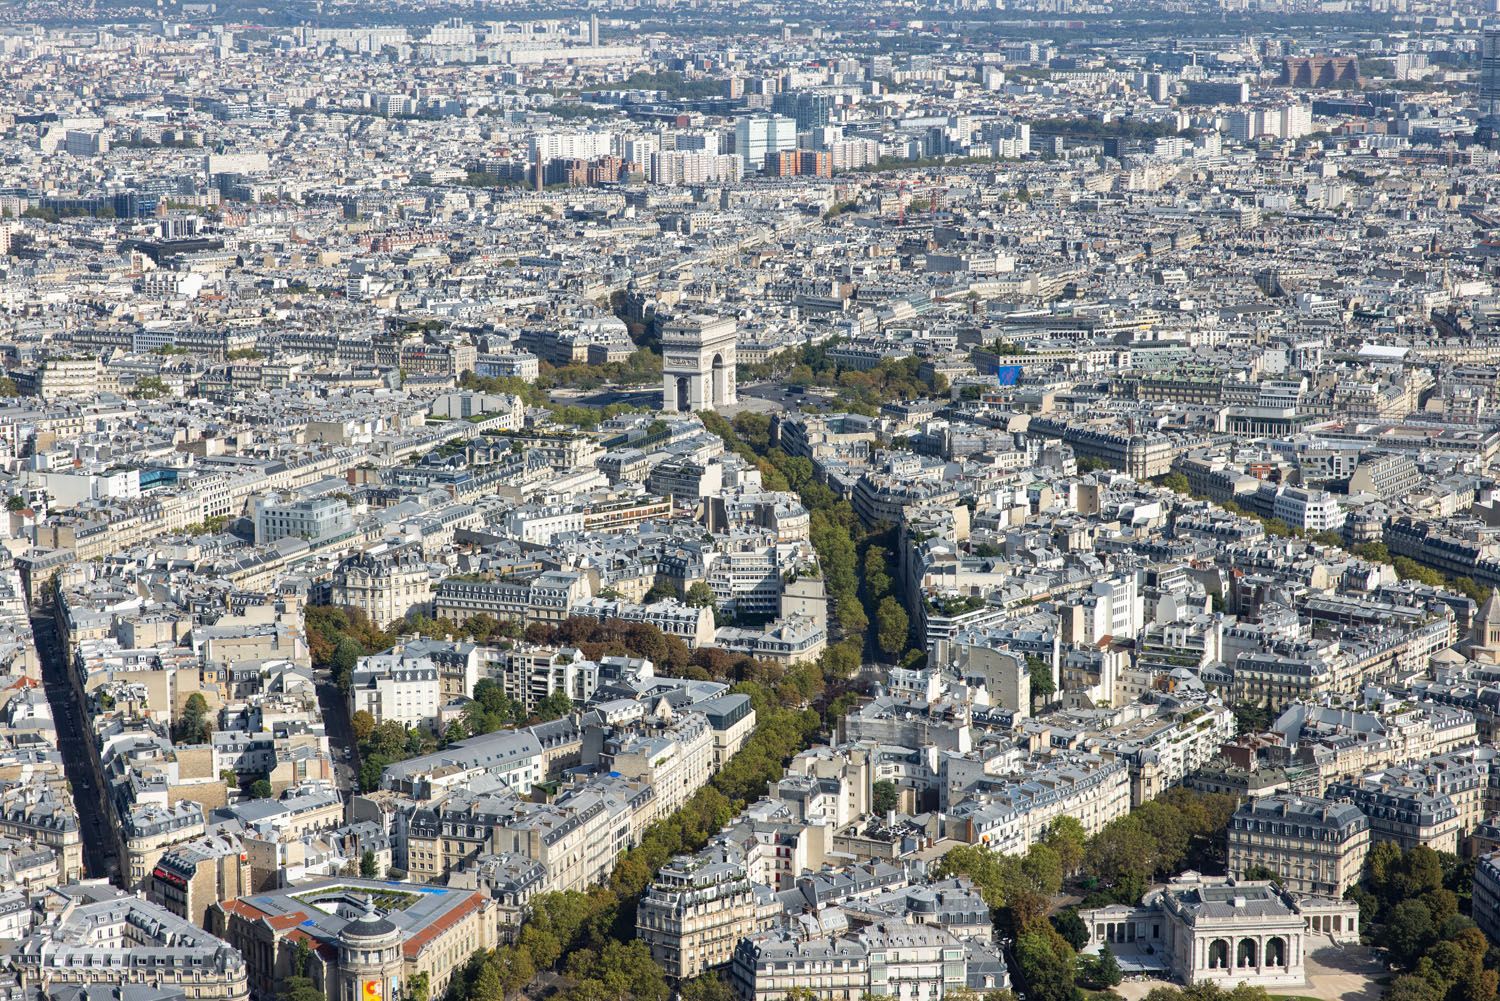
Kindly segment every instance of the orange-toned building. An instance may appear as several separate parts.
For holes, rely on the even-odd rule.
[[[833,161],[831,152],[810,150],[792,150],[768,153],[763,176],[776,177],[833,177]]]
[[[497,936],[497,903],[483,891],[360,878],[329,878],[218,903],[209,909],[207,926],[244,955],[252,1001],[271,1001],[282,993],[287,978],[302,972],[333,1001],[397,1001],[410,995],[414,984],[425,982],[429,998],[442,996],[453,976],[476,950],[494,948]],[[300,944],[307,946],[306,970],[296,969]]]

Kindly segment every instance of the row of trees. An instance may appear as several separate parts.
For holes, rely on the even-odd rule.
[[[661,355],[643,346],[633,352],[625,361],[596,364],[577,363],[557,366],[545,361],[540,362],[538,378],[532,383],[513,377],[482,377],[470,371],[460,375],[461,387],[489,393],[504,393],[520,397],[526,405],[536,407],[550,406],[549,388],[593,389],[615,384],[660,383],[662,368]],[[597,414],[603,412],[603,408],[590,408]],[[591,422],[596,425],[599,419],[596,415]]]
[[[833,634],[843,639],[831,647],[836,677],[850,678],[864,659],[863,639],[873,618],[877,624],[876,645],[894,657],[906,648],[910,625],[905,610],[894,595],[889,543],[892,533],[888,526],[865,527],[849,503],[817,480],[810,459],[790,456],[770,444],[770,419],[765,415],[746,412],[736,416],[733,426],[717,414],[707,410],[699,415],[706,428],[724,440],[728,448],[761,468],[763,480],[768,489],[795,491],[810,514],[810,539],[819,559],[820,569],[832,607]],[[858,571],[865,570],[863,585]]]
[[[1354,546],[1351,551],[1355,555],[1372,562],[1391,565],[1401,580],[1413,580],[1433,586],[1446,587],[1464,594],[1481,605],[1488,597],[1492,589],[1480,585],[1469,576],[1448,577],[1438,570],[1423,565],[1407,557],[1392,557],[1387,546],[1382,542],[1372,542]]]
[[[648,828],[639,845],[622,854],[607,884],[588,891],[544,894],[533,900],[532,913],[514,942],[474,956],[450,987],[449,1001],[497,1001],[527,986],[538,973],[551,970],[562,974],[557,995],[564,1001],[599,1001],[606,998],[666,1001],[672,994],[661,967],[652,959],[648,946],[634,938],[636,903],[659,869],[676,854],[699,850],[749,801],[763,794],[769,781],[779,778],[791,757],[809,744],[828,719],[810,706],[822,689],[824,665],[815,663],[786,670],[778,678],[740,681],[733,690],[749,695],[757,713],[757,728],[747,744],[679,810]],[[683,1001],[726,1001],[726,987],[713,976],[682,986]],[[751,673],[754,662],[741,658],[716,662],[713,666],[720,674]],[[624,631],[616,627],[609,643],[626,647]],[[687,670],[711,674],[705,662],[687,665]],[[643,656],[640,647],[621,651]],[[841,711],[843,704],[834,704],[828,713]]]
[[[461,623],[447,618],[435,618],[418,613],[407,614],[405,619],[393,626],[391,631],[402,636],[415,635],[432,639],[442,639],[449,638],[460,641],[472,641],[481,645],[488,645],[508,639],[518,639],[521,635],[521,630],[517,622],[503,621],[487,613],[477,613]]]
[[[594,389],[609,385],[636,385],[649,383],[659,386],[662,378],[662,359],[660,354],[641,346],[624,361],[598,364],[579,363],[557,366],[544,362],[540,363],[537,385],[542,388],[562,387],[580,389]]]
[[[1144,1001],[1271,1001],[1272,997],[1264,987],[1252,986],[1243,983],[1227,989],[1212,981],[1204,981],[1187,987],[1163,986],[1154,988],[1145,995]]]

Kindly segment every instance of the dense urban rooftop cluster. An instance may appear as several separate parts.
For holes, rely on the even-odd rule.
[[[1365,0],[1220,2],[594,3],[577,10],[460,3],[265,5],[0,2],[0,997],[11,999],[738,1001],[1140,1001],[1262,1001],[1269,991],[1412,1001],[1496,1001],[1500,932],[1500,15],[1492,3]]]

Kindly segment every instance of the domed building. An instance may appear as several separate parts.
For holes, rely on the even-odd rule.
[[[432,998],[443,994],[455,974],[475,951],[493,948],[497,939],[497,905],[485,891],[352,877],[334,877],[220,902],[209,908],[207,925],[246,958],[250,1001],[273,1001],[284,993],[289,977],[305,976],[332,1001],[402,1001],[414,988]]]
[[[363,913],[347,923],[337,936],[339,955],[337,995],[331,995],[334,1001],[396,1001],[400,998],[403,967],[401,930],[377,910],[371,897],[365,896]]]

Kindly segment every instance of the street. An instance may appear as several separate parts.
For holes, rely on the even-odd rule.
[[[599,407],[619,404],[655,408],[661,405],[661,389],[656,387],[650,389],[616,387],[589,391],[558,389],[550,393],[553,402]],[[734,405],[716,407],[717,412],[730,416],[742,410],[765,412],[796,409],[804,396],[776,383],[767,382],[743,383],[737,387],[739,402]]]
[[[353,737],[347,699],[333,682],[327,671],[315,670],[317,695],[335,766],[336,784],[345,797],[347,818],[350,795],[358,789],[359,752]],[[343,749],[348,749],[349,755],[346,762],[342,755]]]
[[[81,689],[58,640],[56,625],[51,616],[35,615],[31,621],[35,644],[41,664],[45,691],[53,715],[66,774],[72,788],[84,849],[84,863],[88,877],[118,877],[123,848],[111,820],[110,807],[106,804],[102,774],[88,735],[87,715]]]

